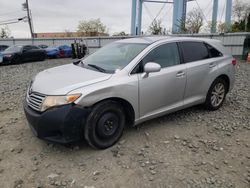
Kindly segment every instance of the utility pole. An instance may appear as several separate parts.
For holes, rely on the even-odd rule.
[[[27,2],[23,3],[23,10],[26,10],[27,12],[27,16],[30,29],[31,37],[34,38],[33,25],[32,26],[31,12],[29,8],[29,5],[28,0],[25,1]]]
[[[217,20],[218,8],[218,0],[213,0],[213,9],[212,18],[211,33],[216,33]]]

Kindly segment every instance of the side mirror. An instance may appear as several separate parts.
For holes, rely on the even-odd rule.
[[[161,70],[161,66],[157,63],[151,62],[149,62],[145,64],[144,69],[145,75],[142,77],[147,77],[149,73],[155,72],[159,72]]]

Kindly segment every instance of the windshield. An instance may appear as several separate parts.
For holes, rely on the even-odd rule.
[[[104,47],[82,60],[85,65],[89,65],[93,67],[93,65],[102,69],[106,72],[114,72],[122,69],[127,65],[144,49],[149,45],[147,44],[123,43],[115,42]]]
[[[22,46],[12,46],[8,48],[4,51],[7,52],[20,52],[22,48]]]

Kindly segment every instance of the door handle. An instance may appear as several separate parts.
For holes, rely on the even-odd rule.
[[[209,66],[209,68],[212,68],[216,66],[216,64],[214,63],[210,63]]]
[[[179,71],[178,73],[177,71],[176,77],[181,77],[185,75],[185,72],[183,71]]]

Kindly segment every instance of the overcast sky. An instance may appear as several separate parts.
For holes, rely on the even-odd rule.
[[[57,0],[29,0],[30,8],[32,12],[33,22],[35,32],[62,32],[66,30],[75,31],[80,20],[86,20],[100,18],[103,23],[107,26],[108,30],[111,35],[116,32],[124,31],[128,34],[130,32],[131,12],[131,0]],[[144,3],[143,7],[142,30],[145,32],[154,18],[162,8],[160,15],[159,13],[158,19],[161,19],[164,27],[170,31],[172,26],[172,12],[173,8],[172,4]],[[22,10],[22,3],[26,0],[0,0],[0,22],[25,16],[26,12]],[[211,20],[212,8],[212,4],[213,0],[196,0],[188,3],[188,11],[199,6],[203,11],[206,18],[204,22]],[[18,23],[9,25],[9,29],[11,30],[11,35],[17,38],[30,37],[28,22],[20,22]],[[225,7],[225,0],[220,0],[219,5],[218,20],[224,21]]]

